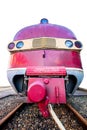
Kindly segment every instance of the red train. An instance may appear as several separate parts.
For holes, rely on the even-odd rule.
[[[47,110],[48,103],[55,104],[67,103],[66,102],[66,98],[74,93],[79,86],[83,78],[83,71],[80,56],[80,52],[82,49],[82,45],[80,41],[78,41],[72,31],[67,28],[63,26],[52,24],[49,23],[47,19],[43,18],[42,20],[41,18],[40,24],[35,25],[26,27],[20,30],[15,36],[13,42],[9,43],[8,46],[8,50],[10,53],[10,62],[9,67],[7,73],[8,79],[11,85],[20,96],[25,97],[26,101],[29,103],[37,103],[41,111],[43,116],[46,117],[48,116],[48,108]]]

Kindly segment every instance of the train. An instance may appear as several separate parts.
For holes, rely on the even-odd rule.
[[[66,27],[61,25],[53,24],[49,23],[48,19],[44,18],[40,19],[40,23],[22,28],[15,35],[13,41],[9,43],[7,47],[9,52],[10,52],[9,65],[7,72],[7,74],[8,80],[15,91],[18,95],[24,99],[28,103],[34,103],[38,105],[39,109],[44,117],[48,117],[49,115],[48,106],[49,102],[51,104],[66,104],[67,100],[67,98],[73,95],[78,88],[84,76],[83,70],[80,53],[83,47],[82,43],[78,40],[77,39],[75,35],[70,29]]]

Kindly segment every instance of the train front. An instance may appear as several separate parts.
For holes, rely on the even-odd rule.
[[[72,95],[76,90],[79,86],[83,78],[83,71],[80,56],[80,52],[82,48],[82,44],[76,38],[72,31],[65,27],[58,25],[48,23],[48,19],[41,19],[40,24],[35,25],[26,27],[20,30],[15,36],[13,42],[9,43],[8,45],[8,49],[10,53],[10,61],[9,68],[7,72],[8,79],[11,85],[20,96],[25,97],[28,103],[37,103],[41,112],[44,117],[47,117],[49,113],[48,114],[48,109],[47,107],[48,103],[55,104],[67,103],[66,102],[66,97]]]

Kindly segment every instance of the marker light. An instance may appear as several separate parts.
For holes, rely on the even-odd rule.
[[[16,45],[12,42],[8,45],[8,49],[13,49],[15,46]]]
[[[48,19],[44,18],[42,19],[41,19],[40,23],[43,24],[47,24],[48,23]]]
[[[73,46],[73,42],[69,40],[67,40],[66,42],[65,40],[65,45],[70,48],[71,47]]]
[[[22,48],[24,44],[22,41],[18,41],[20,42],[17,42],[16,47],[18,48]]]
[[[82,43],[78,41],[77,42],[76,40],[75,45],[77,48],[81,48],[82,47]]]

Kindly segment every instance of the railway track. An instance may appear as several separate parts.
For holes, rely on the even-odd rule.
[[[6,117],[5,117],[1,120],[0,121],[0,128],[1,126],[2,130],[5,130],[4,127],[2,127],[5,122],[5,128],[8,128],[10,124],[10,128],[12,127],[12,129],[14,130],[15,127],[19,128],[21,127],[23,128],[24,126],[24,130],[26,130],[26,128],[30,128],[30,130],[34,130],[36,128],[37,130],[41,130],[45,129],[47,130],[51,130],[51,127],[54,130],[68,130],[67,128],[71,129],[69,123],[71,122],[67,122],[66,124],[66,118],[68,118],[67,112],[68,112],[68,113],[72,111],[74,113],[73,116],[75,116],[74,119],[76,116],[76,120],[75,121],[71,121],[73,122],[73,127],[75,122],[76,123],[78,124],[79,124],[79,130],[86,130],[87,128],[87,120],[86,120],[69,104],[61,106],[60,104],[60,106],[56,105],[53,110],[52,106],[49,103],[48,109],[49,107],[49,111],[52,116],[52,119],[51,117],[48,119],[44,119],[40,114],[38,110],[36,105],[32,106],[27,104],[27,107],[25,103],[25,105],[23,111],[20,112],[18,110],[23,104],[24,103],[20,103],[16,108],[6,115]],[[66,111],[66,114],[64,118],[64,109],[68,109],[70,110]],[[13,115],[13,114],[16,116],[13,116],[13,119],[12,119],[9,117]],[[20,126],[18,122],[19,121],[20,123],[20,119],[21,121]],[[26,122],[23,123],[23,122],[25,118]],[[80,122],[77,123],[77,122],[78,118]],[[62,108],[62,112],[61,113],[60,108]],[[53,120],[53,118],[55,120],[55,124]],[[76,124],[75,125],[76,128],[77,126],[78,128],[78,125],[76,126]],[[14,127],[13,125],[14,123],[15,125]],[[19,116],[19,117],[17,116],[18,114]],[[6,122],[8,120],[10,121]],[[33,123],[36,122],[36,124]],[[22,125],[25,124],[25,126]],[[16,112],[16,113],[15,115],[14,112],[15,113]],[[71,118],[73,117],[68,117]],[[74,128],[72,129],[73,130],[74,130]],[[16,111],[17,111],[18,111],[17,113]],[[70,115],[72,115],[71,113]],[[61,116],[61,120],[60,118]],[[67,123],[67,127],[66,125]],[[57,111],[59,112],[56,112]],[[59,113],[61,114],[58,114]],[[37,121],[34,121],[35,120]],[[50,126],[47,126],[48,125]],[[11,119],[11,121],[10,120]],[[11,122],[11,124],[10,123]],[[12,126],[11,125],[12,124]]]
[[[87,120],[82,117],[80,113],[77,112],[79,111],[77,111],[68,103],[66,104],[67,108],[69,108],[71,112],[73,112],[75,116],[80,122],[79,122],[82,126],[84,130],[86,130],[87,128]],[[59,119],[56,114],[53,110],[51,105],[49,105],[49,109],[50,113],[52,116],[59,129],[60,130],[66,130],[66,129],[62,123]]]
[[[84,117],[83,119],[83,115],[82,117],[80,113],[78,113],[78,111],[73,108],[69,103],[66,104],[67,106],[75,115],[84,126],[85,127],[87,128],[87,121]]]
[[[2,127],[5,122],[10,119],[11,116],[24,104],[22,103],[21,103],[18,105],[11,111],[4,117],[0,120],[0,127]]]

